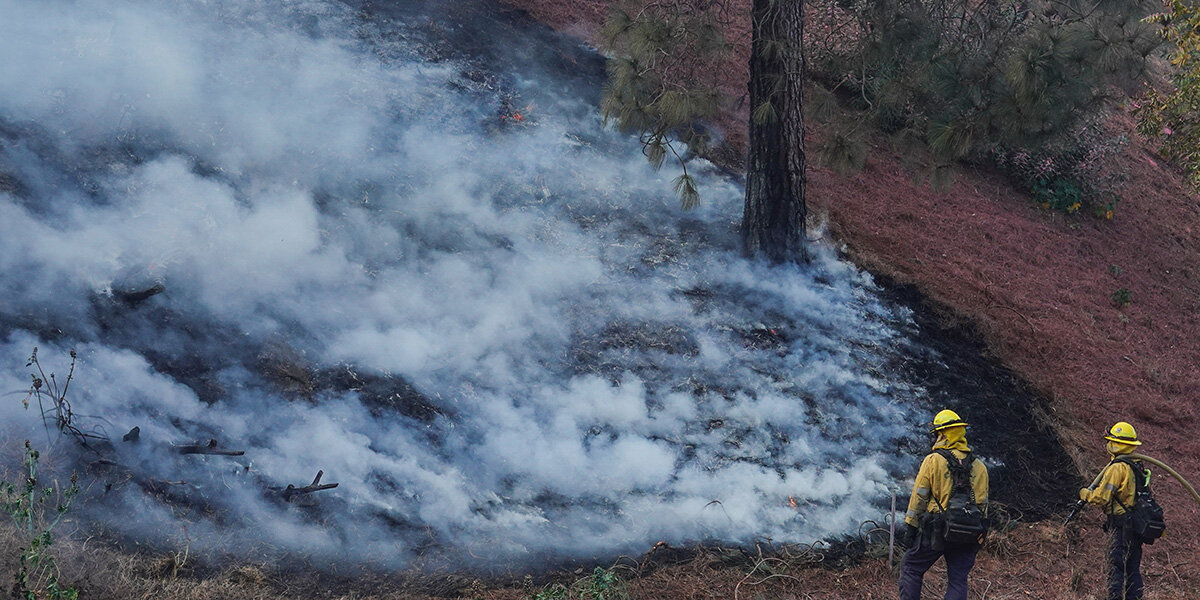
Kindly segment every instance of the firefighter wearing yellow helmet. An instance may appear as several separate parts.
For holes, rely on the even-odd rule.
[[[1140,571],[1143,540],[1132,532],[1128,526],[1127,512],[1134,506],[1138,485],[1137,477],[1148,479],[1149,473],[1139,460],[1125,458],[1142,444],[1133,426],[1126,422],[1118,422],[1108,429],[1104,437],[1110,460],[1094,488],[1081,488],[1080,499],[1084,502],[1101,508],[1107,517],[1104,526],[1109,538],[1108,591],[1106,596],[1110,600],[1141,600],[1143,596],[1143,580]],[[1142,486],[1148,486],[1148,482],[1144,481]]]
[[[986,510],[988,499],[988,474],[985,465],[973,456],[966,438],[967,423],[953,410],[942,410],[933,419],[930,430],[937,436],[931,452],[924,458],[913,487],[900,542],[908,547],[901,565],[899,584],[901,600],[919,600],[925,574],[939,558],[944,557],[947,568],[948,585],[945,600],[966,600],[969,574],[987,529]]]

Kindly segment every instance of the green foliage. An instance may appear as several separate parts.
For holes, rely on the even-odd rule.
[[[53,542],[52,531],[62,521],[79,490],[76,479],[73,475],[69,487],[64,489],[55,484],[43,485],[39,480],[39,454],[28,441],[25,441],[24,479],[16,483],[0,482],[0,505],[22,532],[27,542],[19,558],[20,562],[12,590],[15,596],[24,600],[76,600],[79,594],[75,589],[60,585],[58,568],[50,551]]]
[[[620,580],[612,569],[603,569],[596,566],[591,577],[586,583],[581,592],[581,597],[588,600],[611,600],[618,595]]]
[[[1139,84],[1147,66],[1147,57],[1160,43],[1150,26],[1138,20],[1151,6],[1142,0],[1044,0],[984,2],[969,0],[814,0],[814,15],[806,35],[814,78],[836,91],[842,99],[887,133],[920,139],[932,155],[925,164],[933,170],[960,160],[988,161],[998,150],[1029,153],[1047,144],[1065,144],[1080,125],[1098,113],[1116,93]],[[1040,185],[1058,198],[1067,189],[1045,180]]]
[[[580,579],[569,586],[561,584],[553,584],[538,591],[529,596],[530,600],[622,600],[628,596],[620,579],[612,568],[606,569],[597,566],[591,574]]]
[[[1123,308],[1129,306],[1133,301],[1133,296],[1130,290],[1122,287],[1112,293],[1111,298],[1113,304],[1119,308]]]
[[[1173,89],[1165,92],[1150,90],[1143,104],[1135,105],[1140,120],[1138,132],[1159,143],[1162,156],[1174,161],[1183,168],[1193,186],[1200,187],[1200,6],[1181,0],[1167,0],[1165,12],[1153,14],[1144,21],[1160,25],[1162,36],[1169,43],[1171,62],[1174,68],[1171,78]]]
[[[1079,211],[1082,205],[1082,192],[1078,184],[1072,180],[1060,177],[1047,181],[1037,181],[1033,183],[1033,194],[1035,201],[1044,207],[1069,214],[1073,214]]]
[[[819,160],[830,168],[839,173],[848,174],[860,171],[866,163],[866,145],[864,139],[857,129],[837,128],[818,147],[817,152]]]
[[[722,32],[721,3],[698,0],[650,1],[626,0],[615,5],[600,34],[603,45],[615,55],[608,63],[608,77],[601,108],[606,120],[615,122],[621,132],[638,134],[646,156],[655,170],[661,167],[670,152],[685,171],[674,183],[683,208],[690,209],[699,203],[699,194],[676,145],[681,142],[692,152],[702,152],[711,142],[709,130],[702,124],[718,115],[726,101],[716,84],[717,67],[729,48]]]
[[[690,210],[699,205],[699,194],[693,178],[685,172],[674,179],[673,184],[673,188],[675,192],[680,199],[681,205],[685,210]]]
[[[778,122],[778,116],[773,102],[762,102],[752,110],[751,117],[752,121],[757,124],[762,125],[772,124]]]
[[[990,160],[1015,183],[1033,196],[1035,201],[1044,208],[1072,214],[1088,210],[1100,218],[1112,219],[1118,200],[1117,190],[1125,183],[1126,174],[1111,170],[1111,157],[1118,153],[1129,141],[1125,135],[1110,136],[1098,123],[1083,123],[1071,134],[1058,141],[1045,144],[1034,151],[995,149],[990,153]]]
[[[568,596],[568,588],[561,584],[555,584],[539,591],[530,596],[531,600],[566,600]]]

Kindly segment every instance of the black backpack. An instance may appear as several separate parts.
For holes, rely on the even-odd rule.
[[[1114,494],[1113,498],[1125,511],[1124,528],[1143,543],[1150,544],[1162,536],[1165,531],[1164,510],[1155,500],[1150,489],[1150,472],[1139,462],[1132,459],[1122,457],[1114,460],[1114,462],[1122,462],[1129,465],[1134,470],[1135,488],[1135,494],[1132,506],[1126,506],[1118,500]]]
[[[940,449],[935,451],[945,458],[948,466],[952,484],[950,496],[945,507],[934,498],[943,514],[943,526],[941,534],[947,544],[960,545],[981,545],[988,529],[988,524],[981,508],[977,505],[971,480],[972,467],[975,459],[969,451],[961,462],[948,450]]]

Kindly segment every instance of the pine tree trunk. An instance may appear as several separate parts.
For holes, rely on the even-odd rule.
[[[805,167],[803,119],[801,91],[806,75],[801,41],[804,21],[804,0],[754,0],[752,9],[753,33],[750,63],[750,97],[752,117],[750,122],[746,193],[742,230],[745,253],[750,256],[761,255],[773,262],[801,262],[807,260],[804,231],[805,213]],[[765,109],[764,103],[770,103],[772,110]]]

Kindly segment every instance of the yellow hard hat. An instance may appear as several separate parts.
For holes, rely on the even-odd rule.
[[[947,409],[939,412],[934,418],[932,424],[932,432],[940,431],[954,427],[966,427],[967,423],[961,419],[959,415],[953,411]]]
[[[1109,429],[1104,439],[1114,442],[1134,446],[1139,446],[1143,443],[1138,440],[1137,434],[1132,425],[1126,422],[1118,422]]]

